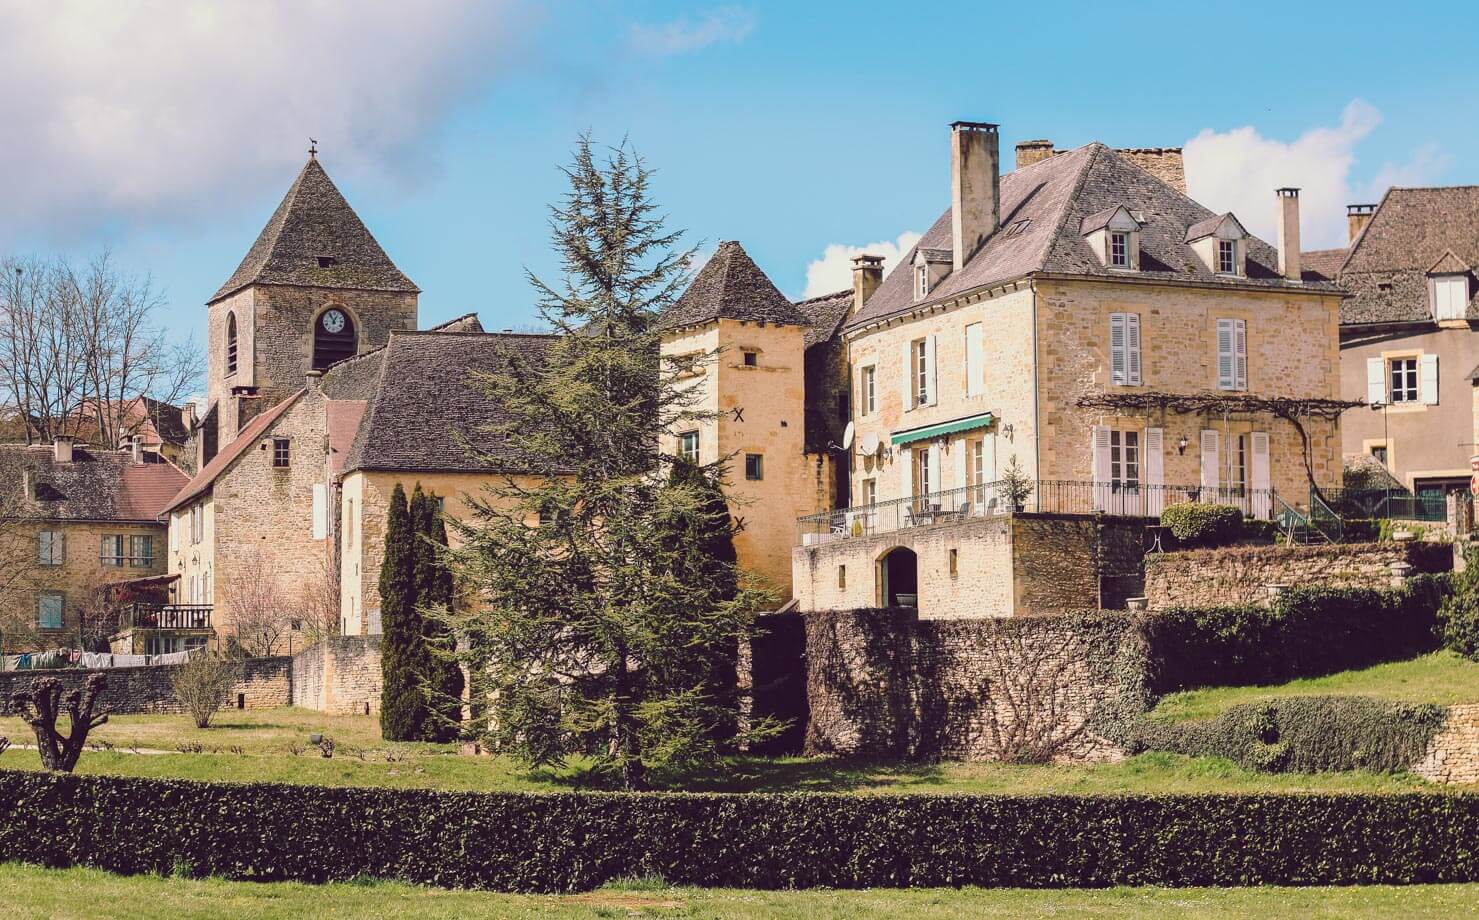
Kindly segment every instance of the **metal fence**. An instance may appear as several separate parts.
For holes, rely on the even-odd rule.
[[[167,629],[196,629],[201,630],[211,628],[212,605],[138,604],[132,604],[127,610],[127,624],[136,628]]]
[[[1324,494],[1326,503],[1344,519],[1384,519],[1430,521],[1445,521],[1447,513],[1447,495],[1434,492],[1412,493],[1405,490],[1385,489],[1325,489]]]
[[[1006,481],[948,490],[806,516],[798,520],[797,544],[805,545],[891,532],[918,526],[956,522],[1017,511],[1036,513],[1087,514],[1095,513],[1157,519],[1166,506],[1184,501],[1233,505],[1251,517],[1266,520],[1271,518],[1274,498],[1272,490],[1261,490],[1054,480],[1028,481],[1026,495],[1016,502]]]

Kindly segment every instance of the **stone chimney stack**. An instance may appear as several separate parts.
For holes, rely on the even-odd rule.
[[[997,228],[1000,220],[999,187],[999,132],[996,124],[957,121],[951,125],[953,270],[959,272],[967,261]]]
[[[1182,194],[1187,193],[1183,152],[1182,148],[1164,147],[1153,147],[1149,148],[1127,148],[1115,150],[1116,152],[1158,178]]]
[[[129,450],[131,462],[135,464],[142,464],[144,461],[144,445],[142,436],[135,434],[129,440]]]
[[[72,436],[58,435],[54,438],[53,449],[53,459],[56,464],[69,464],[73,462],[73,454],[74,444]]]
[[[1347,206],[1348,218],[1349,241],[1354,243],[1371,221],[1378,205],[1372,204],[1353,204]]]
[[[852,258],[853,295],[849,315],[857,313],[881,284],[883,276],[883,257],[874,255],[864,254]]]
[[[1016,169],[1021,169],[1053,156],[1055,152],[1053,142],[1045,139],[1039,139],[1020,142],[1016,146]]]
[[[1287,279],[1299,282],[1302,278],[1300,243],[1299,192],[1297,188],[1284,187],[1276,190],[1279,211],[1278,216],[1278,249],[1279,271]]]

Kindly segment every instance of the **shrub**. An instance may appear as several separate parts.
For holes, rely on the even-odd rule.
[[[236,663],[225,658],[202,652],[194,655],[176,671],[172,679],[172,685],[175,696],[192,718],[197,728],[207,728],[213,715],[225,704],[239,677],[239,670]]]
[[[1450,576],[1453,586],[1452,593],[1442,601],[1438,615],[1441,638],[1446,647],[1470,659],[1479,661],[1479,550],[1471,545],[1465,551],[1465,571]]]
[[[1447,715],[1441,706],[1394,703],[1361,697],[1311,696],[1235,706],[1214,718],[1181,723],[1149,718],[1140,724],[1129,747],[1133,751],[1166,751],[1194,756],[1225,756],[1246,768],[1269,772],[1313,772],[1361,769],[1386,772],[1404,771],[1419,761]]]
[[[1161,522],[1182,545],[1190,547],[1214,547],[1228,544],[1236,540],[1242,534],[1243,518],[1241,510],[1233,506],[1190,502],[1170,504],[1162,511]]]
[[[1150,685],[1157,694],[1201,686],[1271,683],[1412,657],[1437,648],[1437,610],[1448,589],[1447,575],[1418,575],[1399,588],[1386,590],[1318,586],[1295,588],[1279,596],[1267,607],[1252,605],[1203,608],[1175,608],[1148,615],[1143,622],[1153,668]]]
[[[764,888],[942,886],[1063,887],[1456,882],[1479,880],[1479,796],[1447,794],[1322,795],[1044,796],[780,794],[480,794],[388,789],[202,783],[103,776],[64,776],[0,771],[0,849],[6,858],[53,866],[88,865],[123,873],[171,873],[261,880],[346,881],[360,876],[442,886],[544,892],[589,889],[615,879],[654,876],[676,885]]]

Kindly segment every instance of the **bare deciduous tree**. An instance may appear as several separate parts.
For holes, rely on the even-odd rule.
[[[193,655],[174,675],[172,685],[176,697],[191,716],[197,728],[207,728],[213,715],[225,704],[239,677],[240,669],[236,662],[202,651]]]
[[[1089,742],[1089,725],[1100,694],[1088,686],[1087,663],[1091,651],[1085,641],[1073,628],[1026,630],[1012,624],[986,631],[982,648],[989,676],[983,702],[985,736],[995,758],[1011,763],[1047,763]]]
[[[53,676],[34,680],[28,689],[16,691],[12,696],[12,708],[33,728],[42,764],[48,770],[70,772],[74,769],[90,731],[108,720],[106,707],[98,708],[99,698],[107,685],[104,675],[95,673],[88,677],[84,688],[64,692],[61,682]],[[70,722],[71,732],[68,737],[61,734],[56,723],[64,708]]]
[[[300,581],[296,597],[298,619],[306,646],[340,634],[340,601],[338,588],[328,563],[321,559],[314,573]]]
[[[201,360],[193,343],[173,344],[154,323],[154,314],[165,302],[149,278],[124,275],[105,251],[80,270],[65,260],[0,259],[0,407],[13,413],[28,442],[47,442],[61,435],[75,436],[109,449],[122,448],[142,426],[154,421],[147,398],[174,404],[198,382]]]
[[[248,550],[241,555],[236,569],[220,586],[222,597],[230,609],[231,619],[230,634],[246,655],[253,657],[272,656],[285,640],[298,614],[298,600],[286,592],[277,573],[259,550]]]

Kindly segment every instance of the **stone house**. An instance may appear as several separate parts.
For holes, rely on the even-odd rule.
[[[0,524],[0,642],[6,653],[62,646],[76,648],[135,624],[110,619],[116,612],[102,603],[105,590],[114,589],[118,597],[132,583],[155,580],[166,573],[165,528],[158,520],[162,508],[187,479],[184,473],[166,460],[137,448],[126,451],[105,451],[79,446],[65,437],[48,446],[0,445]]]
[[[1188,500],[1234,504],[1254,518],[1301,514],[1312,483],[1333,487],[1340,479],[1339,417],[1299,417],[1297,425],[1277,411],[1288,401],[1333,401],[1339,397],[1339,288],[1299,264],[1297,189],[1278,189],[1279,250],[1248,234],[1234,214],[1214,214],[1183,194],[1178,151],[1116,151],[1097,143],[1055,154],[1042,141],[1024,145],[1015,171],[1000,174],[997,126],[961,122],[950,133],[952,205],[886,278],[876,281],[876,263],[857,263],[854,308],[842,327],[851,391],[850,498],[846,508],[805,521],[792,557],[795,592],[802,609],[917,603],[925,617],[957,614],[949,598],[957,583],[992,598],[987,613],[1006,616],[1042,609],[1025,601],[1011,528],[976,523],[1009,512],[1154,518],[1169,503]],[[1004,481],[1016,476],[1027,494],[1012,496]]]
[[[1469,489],[1471,455],[1479,454],[1479,389],[1474,388],[1479,376],[1479,290],[1474,267],[1479,264],[1479,187],[1390,188],[1378,205],[1351,205],[1348,210],[1350,242],[1346,248],[1306,253],[1306,263],[1350,292],[1341,310],[1341,390],[1344,398],[1366,401],[1373,409],[1350,412],[1343,419],[1342,448],[1351,466],[1373,459],[1418,499],[1418,512],[1442,519],[1445,492]]]

